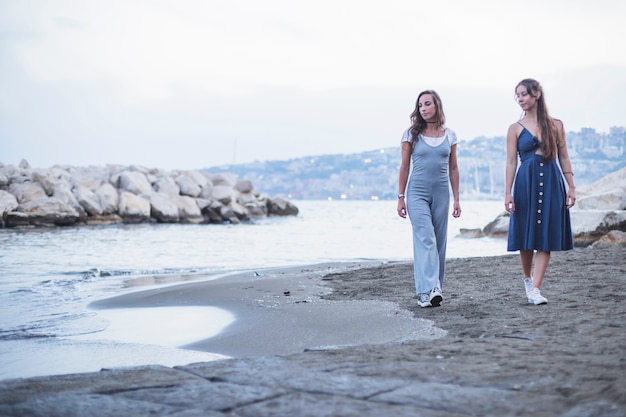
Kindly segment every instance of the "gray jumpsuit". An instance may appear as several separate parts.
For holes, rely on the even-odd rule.
[[[443,140],[438,146],[432,146],[426,143],[422,136],[416,142],[411,155],[412,168],[406,191],[406,204],[413,231],[414,271],[415,288],[417,294],[430,292],[435,287],[443,288],[447,237],[447,230],[450,198],[449,179],[449,158],[452,144],[456,144],[456,134],[451,130],[446,128]],[[407,130],[403,137],[403,141],[410,140],[411,136]]]

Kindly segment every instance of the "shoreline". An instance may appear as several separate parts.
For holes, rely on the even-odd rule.
[[[409,312],[399,308],[394,302],[379,300],[353,300],[333,301],[323,298],[333,290],[324,284],[323,277],[328,274],[347,273],[380,265],[382,261],[364,261],[360,262],[340,262],[239,271],[223,274],[218,277],[148,289],[143,289],[95,301],[89,304],[91,310],[111,318],[110,312],[121,309],[126,313],[165,307],[171,315],[167,322],[184,320],[183,313],[185,309],[202,307],[220,309],[234,318],[219,331],[177,347],[231,357],[241,357],[292,353],[322,348],[350,346],[365,343],[386,343],[416,339],[434,339],[446,333],[432,326],[430,321],[414,318]],[[114,335],[106,329],[85,338],[90,340],[107,339],[122,343],[135,340],[137,336],[130,328],[125,336],[121,331]],[[115,314],[111,327],[128,318]],[[373,326],[380,330],[373,336],[368,330]],[[169,337],[165,333],[162,342]]]
[[[280,415],[443,416],[474,415],[602,416],[615,417],[626,414],[626,247],[595,248],[589,247],[554,253],[541,291],[549,300],[548,305],[530,306],[525,299],[518,254],[448,260],[442,307],[419,309],[413,296],[412,263],[392,262],[364,267],[319,271],[302,267],[270,277],[262,275],[252,286],[249,279],[240,279],[230,291],[247,297],[225,296],[223,303],[244,301],[251,311],[268,314],[328,304],[331,308],[326,316],[313,315],[322,330],[336,333],[346,329],[337,313],[341,304],[385,305],[395,321],[431,322],[431,329],[444,331],[435,338],[402,337],[381,343],[369,339],[345,346],[307,346],[295,353],[240,352],[241,357],[172,367],[154,366],[108,369],[98,372],[0,381],[0,413],[10,416],[50,415],[61,409],[72,417],[91,407],[113,410],[100,415],[116,415],[142,412],[201,415],[245,416]],[[158,290],[126,295],[103,301],[102,307],[132,302],[148,305],[158,299]],[[161,302],[173,302],[171,297],[202,296],[201,287],[214,281],[170,287]],[[264,329],[273,337],[284,335],[287,322],[269,320]],[[380,324],[369,322],[364,328],[370,336],[380,331]],[[211,285],[214,297],[229,292],[225,281],[220,289]],[[264,277],[273,285],[257,287]],[[272,329],[268,324],[283,323],[282,327]],[[384,315],[374,308],[374,316]],[[232,339],[223,346],[234,346]]]

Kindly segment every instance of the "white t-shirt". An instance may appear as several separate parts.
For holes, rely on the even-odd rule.
[[[424,140],[425,143],[432,147],[439,146],[444,140],[447,134],[451,146],[457,144],[457,137],[455,132],[451,129],[446,127],[445,130],[444,135],[440,137],[430,137],[420,134],[420,140]],[[411,132],[409,128],[403,134],[401,142],[410,142],[412,138]]]

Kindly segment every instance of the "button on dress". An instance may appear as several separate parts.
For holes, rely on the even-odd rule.
[[[566,187],[557,160],[548,161],[536,153],[540,146],[539,140],[524,127],[518,138],[518,152],[521,162],[515,177],[513,189],[513,198],[515,206],[515,211],[510,217],[507,251],[527,250],[560,251],[573,249],[573,242],[569,209],[566,206]]]

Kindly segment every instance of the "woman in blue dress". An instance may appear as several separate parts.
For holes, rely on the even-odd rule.
[[[442,290],[444,277],[447,237],[448,214],[450,202],[450,187],[452,191],[453,205],[452,216],[459,217],[461,213],[459,198],[459,173],[456,154],[457,142],[456,133],[445,126],[445,117],[440,97],[435,91],[427,90],[419,94],[414,111],[411,115],[412,126],[404,132],[401,143],[402,155],[399,178],[398,215],[404,218],[409,215],[413,230],[414,278],[419,307],[438,307],[443,300]]]
[[[568,153],[563,123],[549,115],[541,85],[534,79],[524,79],[516,86],[515,93],[516,100],[524,112],[523,117],[508,128],[507,139],[506,180],[505,208],[510,214],[507,251],[520,251],[520,257],[528,303],[536,305],[547,303],[547,299],[541,293],[539,289],[543,281],[550,259],[551,251],[569,250],[573,248],[573,243],[569,210],[575,203],[576,198],[572,167]],[[518,170],[518,155],[520,163]]]

